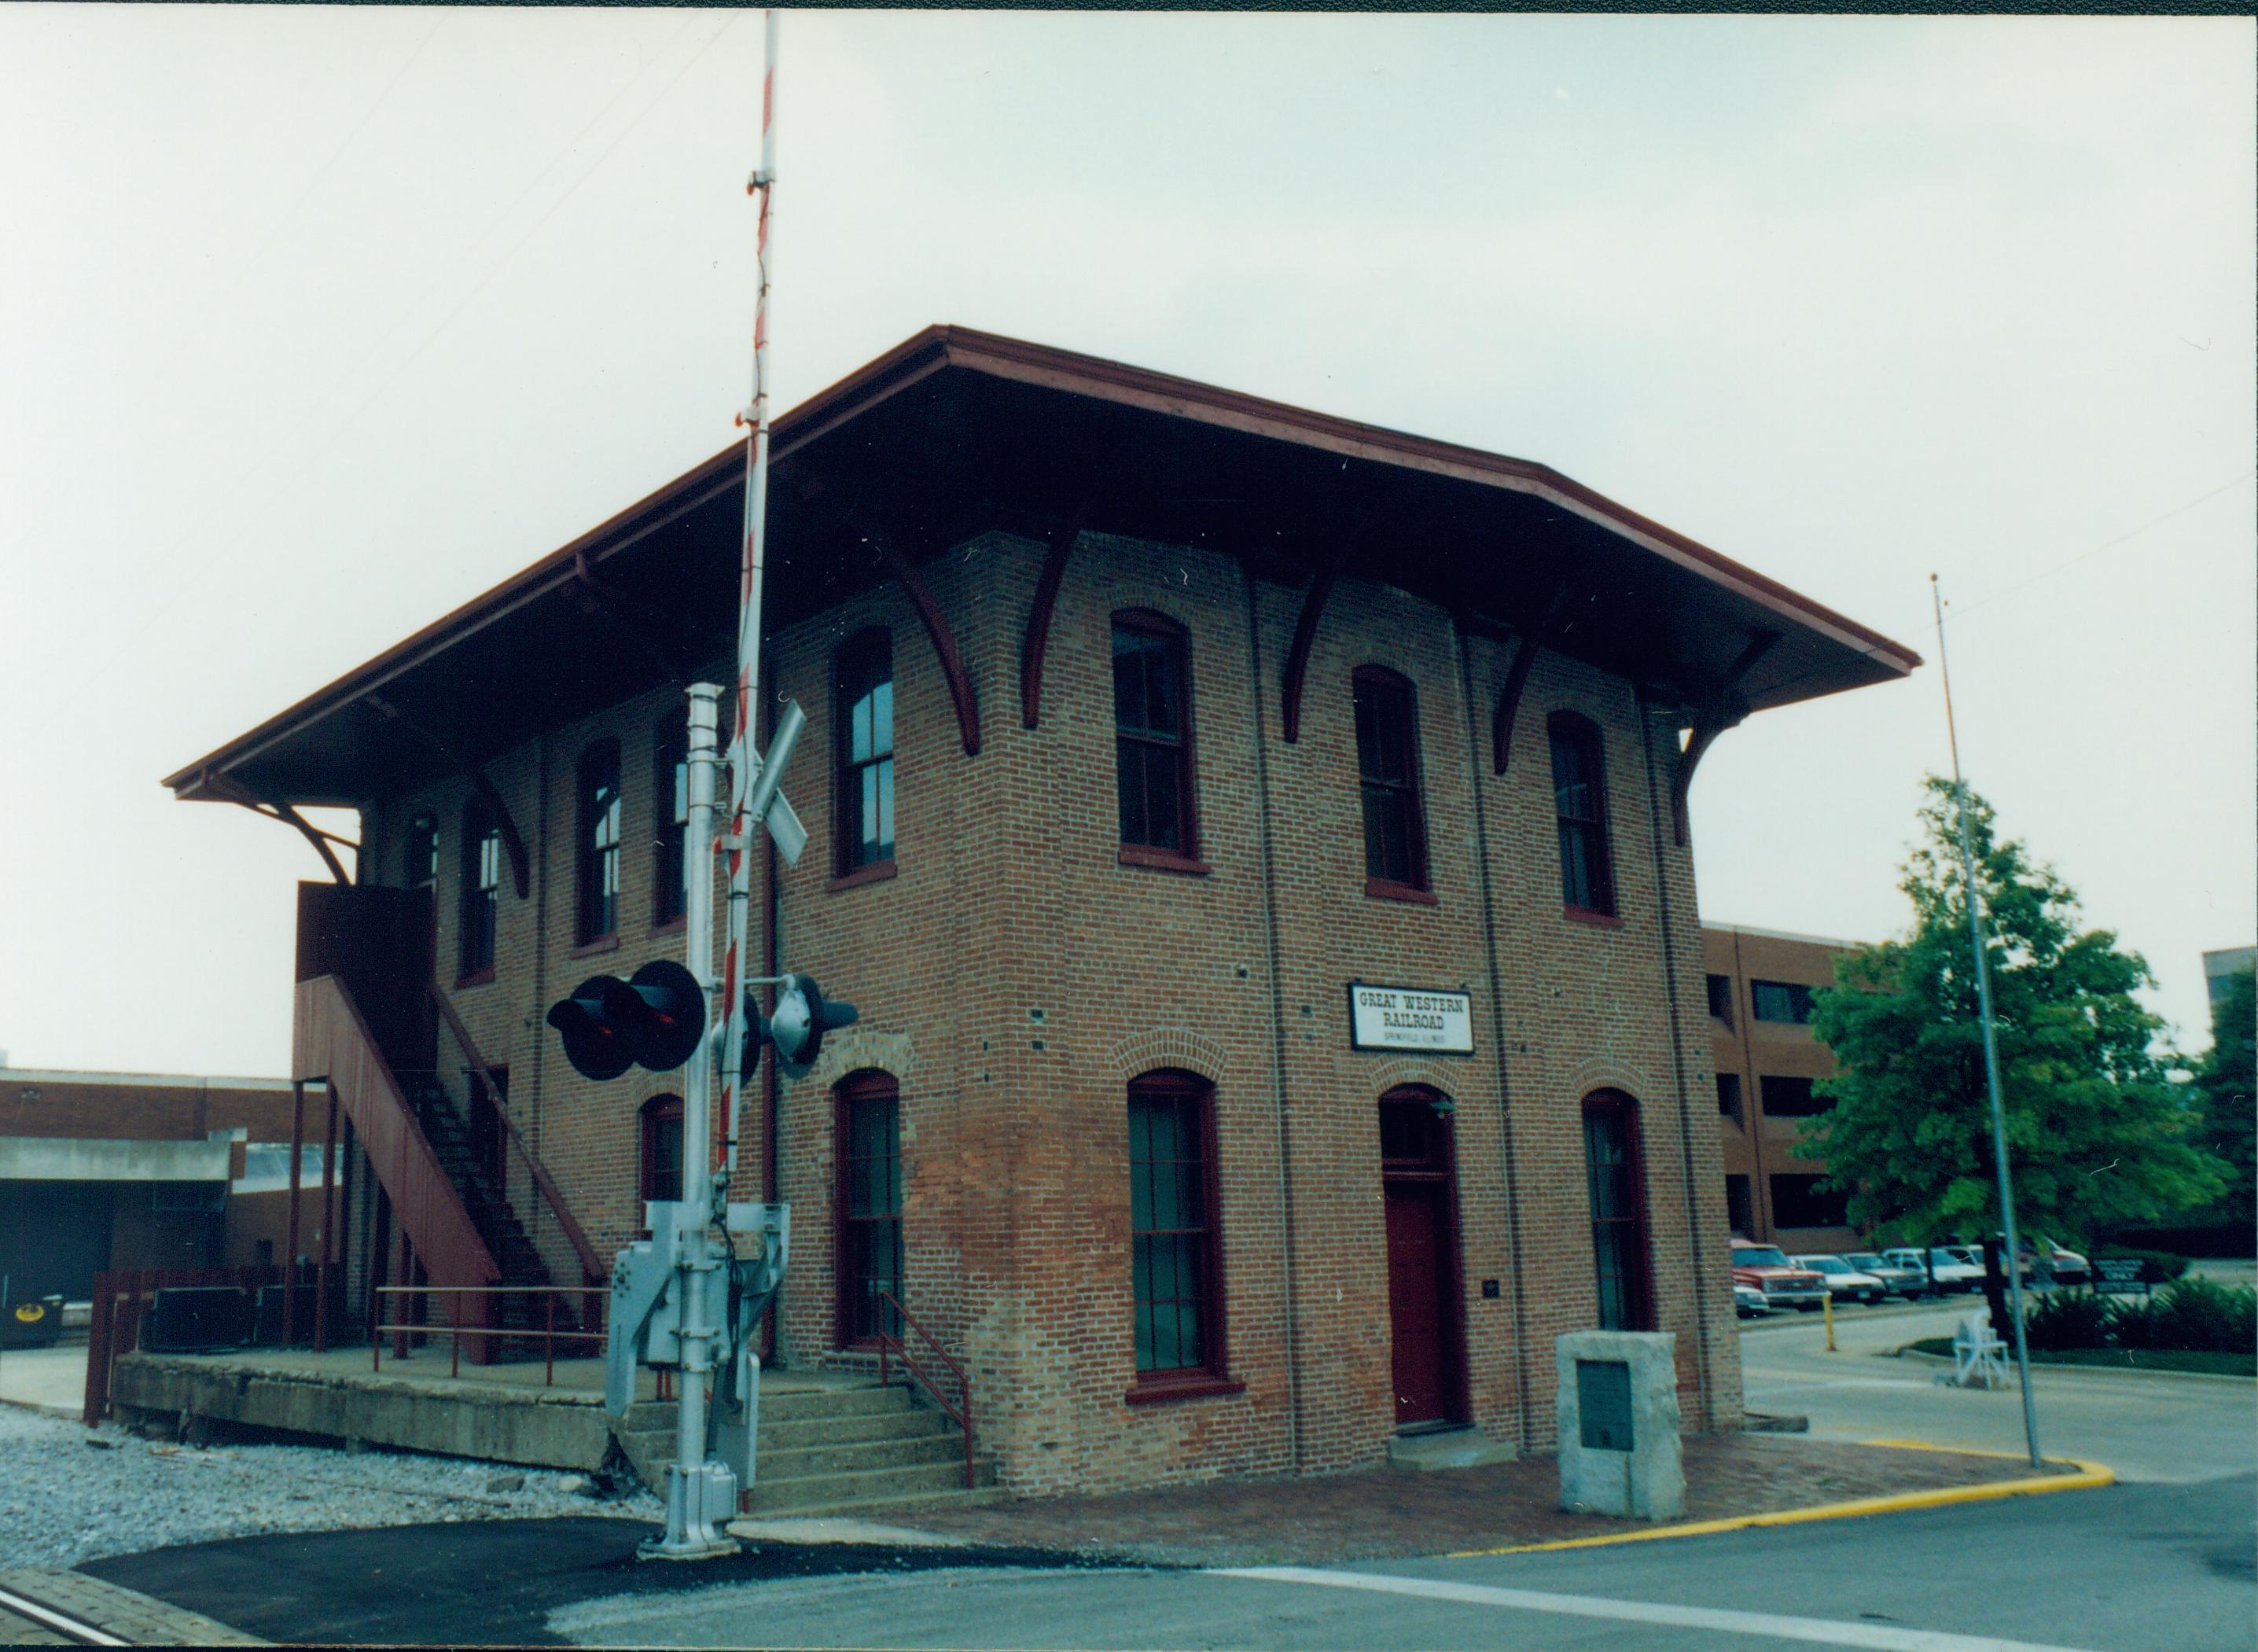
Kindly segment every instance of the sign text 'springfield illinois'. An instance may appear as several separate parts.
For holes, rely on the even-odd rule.
[[[1463,993],[1351,983],[1348,987],[1352,1015],[1352,1048],[1361,1050],[1413,1050],[1447,1054],[1471,1054],[1473,1050],[1470,994]]]

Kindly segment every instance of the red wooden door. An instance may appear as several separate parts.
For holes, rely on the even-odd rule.
[[[1444,1187],[1437,1183],[1390,1179],[1384,1184],[1395,1419],[1397,1426],[1450,1420],[1451,1403],[1445,1296],[1446,1275],[1442,1250],[1446,1233]]]

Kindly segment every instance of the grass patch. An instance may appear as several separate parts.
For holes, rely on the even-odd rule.
[[[2029,1350],[2032,1364],[2069,1365],[2122,1370],[2127,1369],[2258,1378],[2258,1353],[2141,1349],[2090,1349],[2061,1350]],[[1914,1351],[1950,1357],[1954,1345],[1949,1336],[1920,1339],[1909,1345]]]

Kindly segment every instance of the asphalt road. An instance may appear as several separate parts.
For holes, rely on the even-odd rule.
[[[1946,1306],[1848,1311],[1836,1316],[1837,1352],[1826,1352],[1824,1327],[1814,1315],[1753,1322],[1741,1337],[1745,1404],[1756,1412],[1807,1415],[1814,1436],[1843,1440],[1900,1439],[2020,1455],[2025,1449],[2021,1401],[2014,1385],[1994,1391],[1951,1389],[1934,1383],[1941,1364],[1889,1355],[1916,1338],[1946,1335],[1981,1298],[1955,1297]],[[2105,1463],[2123,1480],[2183,1484],[2258,1472],[2258,1385],[2242,1379],[2034,1366],[2034,1391],[2042,1454]]]
[[[2012,1652],[2043,1647],[2096,1652],[2247,1652],[2258,1636],[2258,1591],[2252,1577],[2258,1484],[2247,1477],[2189,1487],[2141,1485],[1606,1549],[1488,1557],[1368,1563],[1328,1571],[1013,1570],[964,1565],[887,1577],[853,1574],[596,1599],[555,1612],[548,1627],[561,1637],[590,1645],[931,1648],[988,1647],[1276,1648],[1278,1652],[1395,1652],[1398,1648],[1686,1648],[1858,1646],[1906,1652]]]

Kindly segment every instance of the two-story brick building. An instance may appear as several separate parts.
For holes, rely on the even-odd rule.
[[[776,427],[765,684],[810,717],[787,787],[812,836],[797,866],[768,858],[754,958],[811,973],[863,1010],[806,1081],[758,1081],[737,1195],[791,1200],[795,1239],[774,1351],[795,1365],[851,1360],[900,1302],[971,1371],[985,1451],[1011,1488],[1104,1488],[1221,1473],[1321,1471],[1382,1460],[1400,1432],[1466,1427],[1516,1450],[1550,1445],[1553,1336],[1595,1322],[1675,1331],[1684,1413],[1695,1428],[1735,1426],[1740,1392],[1686,786],[1708,743],[1748,712],[1905,675],[1912,652],[1544,467],[963,329],[933,328],[791,412]],[[380,1189],[345,1237],[349,1270],[510,1279],[594,1272],[680,1175],[676,1075],[584,1082],[563,1061],[542,1012],[584,977],[681,952],[683,684],[732,678],[742,451],[732,449],[166,782],[182,798],[359,809],[359,885],[309,886],[302,904],[296,1072],[330,1079]],[[1352,1006],[1359,985],[1405,991],[1396,1018]]]

